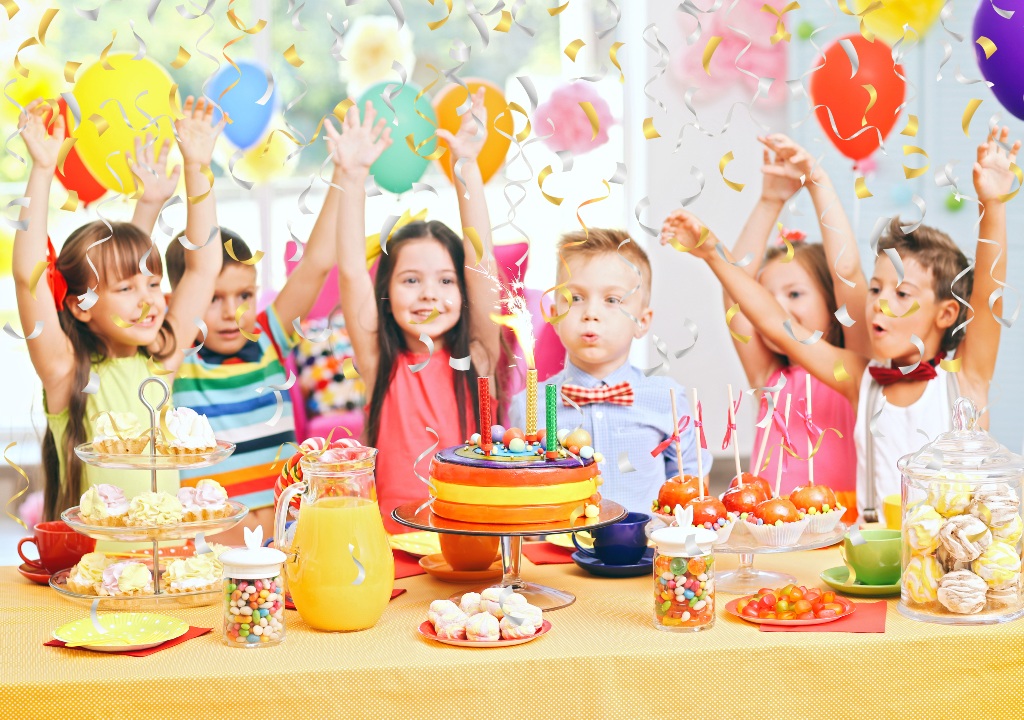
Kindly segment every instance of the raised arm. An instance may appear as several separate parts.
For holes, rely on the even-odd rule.
[[[1006,209],[1001,197],[1010,192],[1015,177],[1009,166],[1014,163],[1021,144],[1018,139],[1007,152],[1005,148],[1009,135],[1009,128],[992,128],[986,141],[978,147],[973,173],[974,184],[981,206],[982,217],[979,228],[979,238],[992,242],[978,242],[972,292],[969,301],[975,309],[974,319],[965,329],[965,335],[957,354],[962,358],[962,375],[984,398],[994,373],[1001,333],[1001,326],[995,315],[1002,315],[1003,301],[1001,296],[988,311],[989,298],[1006,280],[1007,259]]]
[[[148,235],[152,234],[159,213],[165,202],[174,194],[181,172],[181,165],[175,165],[169,176],[167,172],[167,164],[170,147],[170,142],[163,143],[158,153],[154,153],[154,140],[148,135],[143,139],[136,137],[134,143],[135,153],[127,155],[126,160],[131,171],[142,188],[142,192],[137,201],[131,223]]]
[[[807,371],[845,396],[855,409],[857,404],[859,385],[867,360],[853,351],[834,347],[822,339],[809,345],[802,344],[797,338],[807,340],[813,333],[788,316],[772,295],[755,280],[729,262],[722,259],[714,249],[718,241],[713,233],[708,232],[704,242],[697,246],[704,227],[694,215],[677,212],[676,236],[684,247],[690,248],[690,252],[705,261],[726,289],[746,311],[747,316],[759,333],[779,347],[793,363],[804,367]],[[840,361],[851,379],[838,381],[834,374],[836,363]],[[784,328],[786,321],[790,322],[792,337]]]
[[[175,335],[175,351],[164,363],[165,369],[175,371],[183,359],[182,352],[193,344],[197,334],[196,318],[201,318],[212,300],[216,283],[222,264],[222,253],[211,174],[210,165],[216,139],[226,123],[224,116],[218,124],[212,124],[213,105],[201,97],[197,102],[189,95],[184,106],[184,116],[175,122],[175,129],[183,159],[188,209],[185,238],[200,249],[186,250],[184,272],[170,300],[167,317]]]
[[[470,330],[474,365],[481,375],[489,375],[495,369],[500,353],[500,329],[490,318],[491,314],[498,311],[500,296],[491,233],[491,228],[482,179],[477,159],[485,141],[489,118],[484,103],[484,88],[479,88],[471,97],[472,105],[470,111],[463,115],[458,132],[454,135],[441,128],[436,133],[449,144],[463,231],[466,260],[466,281],[470,312]],[[480,241],[482,254],[479,260],[470,229],[474,230]]]
[[[334,182],[341,187],[337,211],[335,246],[338,269],[341,307],[352,344],[357,368],[365,383],[367,398],[372,396],[379,354],[377,347],[378,317],[373,285],[366,267],[365,232],[365,183],[371,165],[391,143],[390,130],[383,118],[373,124],[377,113],[368,101],[361,122],[358,106],[351,106],[345,116],[340,135],[328,120],[325,124],[329,146],[335,166]]]
[[[47,257],[47,220],[49,195],[60,148],[65,136],[65,123],[59,113],[55,118],[52,138],[46,133],[47,106],[38,100],[27,106],[18,122],[32,162],[25,195],[30,203],[20,209],[19,222],[28,224],[15,233],[12,262],[18,308],[23,332],[27,336],[33,332],[37,322],[43,323],[40,334],[27,342],[30,358],[47,394],[48,412],[59,412],[66,407],[73,389],[70,384],[73,373],[73,354],[69,340],[60,325],[54,299],[45,275],[37,281],[34,296],[30,289],[32,275],[37,264]]]

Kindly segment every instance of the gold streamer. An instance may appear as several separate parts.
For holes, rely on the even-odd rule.
[[[710,62],[713,55],[723,38],[722,36],[712,36],[709,40],[703,52],[702,63],[703,68],[706,74],[710,77]]]
[[[740,311],[740,305],[736,302],[727,310],[725,319],[731,335],[734,340],[745,344],[749,342],[752,336],[747,335],[743,335],[735,331],[731,327],[731,323],[733,319]]]
[[[161,363],[152,357],[149,357],[147,361],[147,368],[150,375],[157,375],[162,376],[172,374],[172,371],[164,368]]]
[[[581,39],[577,38],[568,44],[565,48],[563,52],[571,61],[575,62],[578,52],[587,44]]]
[[[873,196],[873,195],[868,188],[864,177],[857,177],[855,181],[855,193],[858,199],[865,199]]]
[[[428,28],[432,31],[437,29],[444,25],[449,19],[452,13],[453,4],[452,0],[443,0],[447,9],[447,13],[445,17],[437,21],[427,23]],[[427,0],[433,6],[435,1],[436,0]]]
[[[907,124],[903,131],[899,134],[910,137],[914,137],[917,135],[919,124],[917,115],[909,114]]]
[[[61,210],[70,212],[74,212],[79,207],[79,199],[77,191],[73,190],[69,190],[67,199],[61,207]]]
[[[241,325],[241,318],[249,310],[249,301],[243,303],[236,309],[235,318],[236,325],[243,336],[247,339],[254,342],[258,341],[258,336],[247,332]]]
[[[39,281],[48,266],[47,261],[38,261],[35,265],[29,280],[29,288],[31,297],[35,300],[36,298],[36,289]]]
[[[76,142],[77,138],[73,137],[66,137],[62,144],[58,155],[57,164],[58,169],[63,175],[64,169],[64,164],[71,149]]]
[[[436,149],[427,155],[423,155],[419,152],[421,148],[435,138],[435,136],[430,136],[417,145],[414,145],[414,136],[411,134],[404,136],[410,150],[418,156],[431,161],[440,158],[447,150],[439,144],[434,148]]]
[[[246,27],[244,23],[238,16],[232,7],[236,0],[229,0],[227,12],[227,16],[233,27],[244,33],[253,35],[263,30],[267,26],[267,21],[263,19],[259,19],[252,27]]]
[[[700,236],[697,243],[692,249],[682,245],[676,237],[670,237],[668,240],[669,245],[680,252],[690,252],[703,244],[706,240],[710,233],[709,228],[702,226]],[[787,260],[783,262],[789,262]]]
[[[547,11],[551,17],[558,15],[564,11],[569,5],[569,0],[567,0],[563,5],[553,8],[548,8]]]
[[[20,9],[15,0],[0,0],[0,4],[4,8],[8,15],[8,19],[11,20],[18,13]]]
[[[833,371],[833,375],[836,381],[842,382],[852,379],[845,367],[843,361],[840,359],[835,361]]]
[[[1010,169],[1016,177],[1018,182],[1017,188],[1011,192],[1001,196],[997,199],[1004,203],[1007,202],[1017,195],[1021,188],[1021,184],[1024,183],[1024,174],[1019,166],[1016,163],[1010,162]]]
[[[440,315],[440,312],[434,307],[428,317],[423,320],[419,321],[410,321],[410,324],[423,324],[430,323]]]
[[[25,486],[20,490],[11,496],[5,504],[5,513],[12,519],[27,530],[29,529],[21,518],[13,514],[10,509],[12,503],[27,492],[31,485],[29,478],[23,469],[7,457],[7,454],[10,449],[16,446],[16,441],[8,444],[4,450],[3,454],[3,458],[8,465],[19,475],[25,480]],[[9,18],[14,16],[8,7]],[[14,11],[17,12],[17,5]]]
[[[41,45],[45,45],[45,39],[46,33],[52,21],[59,12],[58,8],[48,8],[43,15],[38,26],[37,33],[38,40]]]
[[[975,42],[983,49],[987,60],[996,52],[997,48],[996,44],[990,39],[985,36],[979,36]]]
[[[190,59],[191,55],[184,47],[179,46],[176,58],[171,64],[172,68],[179,69],[185,66]]]
[[[421,118],[437,128],[437,122],[418,109],[417,105],[419,100],[431,90],[440,80],[442,76],[441,72],[433,64],[428,64],[427,67],[434,71],[435,75],[434,79],[424,87],[420,91],[415,97],[413,107],[415,113]]]
[[[904,164],[903,167],[906,179],[910,179],[918,177],[926,173],[930,166],[930,163],[926,162],[922,168],[915,169],[911,168]],[[904,156],[912,155],[916,154],[923,155],[926,160],[928,160],[928,153],[920,147],[908,145],[904,145],[903,150]]]
[[[659,133],[654,126],[653,117],[646,117],[643,122],[643,133],[646,139],[650,140],[661,137]]]
[[[13,63],[17,72],[25,78],[29,78],[29,71],[21,62],[19,56],[21,51],[39,43],[34,37],[26,40],[21,44],[15,54]]]
[[[339,122],[343,122],[348,110],[356,104],[352,99],[347,98],[344,100],[339,102],[332,111],[332,113]]]
[[[483,258],[483,244],[480,235],[474,227],[463,227],[464,236],[469,238],[476,255],[476,264],[479,265]]]
[[[965,135],[969,137],[969,127],[976,111],[983,101],[982,99],[972,98],[974,99],[969,100],[964,110],[962,117],[962,129]]]
[[[290,65],[297,68],[304,64],[304,62],[299,56],[293,43],[289,48],[284,51],[283,56]]]
[[[617,57],[618,51],[624,44],[623,42],[614,42],[609,51],[609,56],[612,63],[620,73],[619,83],[624,83],[624,75]]]
[[[731,150],[721,157],[719,164],[719,170],[723,180],[730,188],[738,192],[741,192],[745,186],[744,184],[731,181],[725,177],[724,171],[726,167],[734,158],[733,152]]]
[[[543,190],[544,181],[554,172],[551,165],[548,165],[539,172],[538,179],[538,185],[543,196],[547,201],[557,206],[561,204],[564,198],[554,196],[550,195]]]
[[[76,80],[75,78],[76,74],[82,63],[71,61],[66,61],[64,69],[64,77],[66,82],[70,84],[74,84]]]
[[[867,120],[866,116],[877,101],[877,92],[872,84],[865,84],[861,86],[869,93],[869,100],[862,119],[862,127],[867,125]]]
[[[584,206],[602,201],[608,199],[610,196],[610,185],[607,180],[602,180],[607,192],[605,196],[593,198],[583,201],[577,208],[576,216],[579,223],[583,228],[586,237],[589,237],[589,231],[580,214],[580,211]]]
[[[492,29],[496,32],[500,32],[507,33],[512,25],[513,19],[511,14],[508,10],[503,10],[498,24]]]
[[[785,6],[781,11],[767,4],[762,5],[761,11],[769,13],[776,16],[776,31],[770,38],[771,44],[774,45],[781,41],[789,42],[791,39],[791,34],[787,32],[783,20],[783,16],[789,12],[800,8],[799,2],[794,1]]]
[[[918,311],[920,307],[916,299],[911,306],[903,315],[896,315],[891,309],[888,300],[883,298],[884,299],[879,300],[879,308],[884,315],[891,318],[906,318]]]
[[[89,117],[89,121],[95,125],[97,132],[97,136],[101,137],[105,131],[109,128],[109,122],[102,116],[98,114],[94,114]]]
[[[188,202],[191,204],[195,204],[200,202],[208,196],[212,190],[214,182],[214,176],[209,166],[210,165],[202,165],[200,172],[208,179],[209,187],[207,191],[201,195],[197,196],[188,196]]]
[[[944,370],[948,372],[955,373],[960,371],[962,363],[962,357],[957,357],[953,359],[944,359],[940,360],[939,366]]]
[[[567,283],[562,283],[545,291],[539,303],[542,316],[545,322],[553,325],[564,319],[568,314],[573,304],[572,295],[566,287]],[[543,297],[551,292],[554,292],[561,295],[567,302],[567,307],[566,311],[560,314],[549,316],[544,306]]]
[[[242,264],[252,266],[258,263],[264,256],[264,252],[261,250],[257,250],[249,260],[241,260],[237,257],[233,248],[233,239],[229,239],[223,243],[225,250],[231,259]]]
[[[111,317],[114,323],[123,329],[127,329],[133,327],[138,321],[130,322],[123,320],[120,316],[115,313]],[[150,307],[148,303],[145,302],[139,313],[139,320],[141,320],[145,318],[149,311]]]
[[[592,141],[597,138],[600,130],[600,125],[599,118],[591,102],[589,101],[583,101],[578,103],[585,113],[590,122],[592,130]]]
[[[101,64],[104,69],[113,70],[113,68],[109,63],[107,57],[116,39],[117,30],[112,30],[112,41],[101,51],[100,58]]]
[[[522,106],[515,102],[508,102],[508,108],[510,112],[519,112],[525,119],[526,125],[525,123],[524,129],[515,135],[516,140],[521,143],[529,136],[532,130],[532,127],[529,115]]]
[[[351,380],[359,378],[360,376],[354,365],[352,358],[348,357],[343,361],[342,370],[343,375],[346,379]]]

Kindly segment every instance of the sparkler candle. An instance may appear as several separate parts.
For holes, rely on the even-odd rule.
[[[546,435],[547,449],[546,458],[553,459],[558,457],[559,441],[557,435],[557,415],[558,389],[556,385],[552,384],[546,384]]]
[[[491,428],[491,417],[490,402],[489,381],[489,377],[478,377],[479,414],[480,418],[480,447],[486,451],[488,447],[492,445]]]
[[[536,440],[537,430],[537,409],[538,377],[536,368],[527,370],[526,385],[526,426],[525,431],[526,439],[531,442]]]

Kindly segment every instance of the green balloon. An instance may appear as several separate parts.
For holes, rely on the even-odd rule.
[[[963,200],[957,198],[957,197],[954,193],[950,193],[947,197],[945,204],[947,210],[951,212],[956,212],[962,209],[963,205],[964,205]]]
[[[411,84],[406,84],[403,89],[399,83],[383,82],[373,86],[364,92],[357,103],[361,114],[369,100],[379,116],[386,120],[391,130],[392,143],[371,166],[370,171],[379,187],[394,193],[402,193],[412,188],[413,184],[421,178],[430,162],[426,157],[436,148],[437,140],[433,136],[436,129],[436,115],[427,94],[415,100],[421,89]],[[393,107],[393,112],[384,101],[384,93],[390,86],[392,94],[389,101]],[[418,148],[418,154],[410,149],[406,138],[411,134],[413,146]],[[417,112],[428,118],[421,117]]]
[[[797,35],[800,40],[808,40],[816,29],[815,25],[809,21],[803,20],[797,25]]]

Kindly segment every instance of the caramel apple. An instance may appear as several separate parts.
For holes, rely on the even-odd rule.
[[[698,527],[701,526],[715,527],[718,523],[719,519],[727,517],[727,510],[723,503],[717,498],[713,496],[706,496],[703,500],[696,498],[690,501],[689,505],[693,510],[693,525]]]
[[[754,510],[754,516],[759,519],[766,525],[772,525],[781,520],[783,523],[796,522],[800,521],[801,517],[797,508],[789,499],[783,498],[773,498],[758,504]]]
[[[671,514],[677,504],[684,507],[692,500],[700,495],[697,477],[686,475],[681,479],[677,476],[669,479],[660,488],[654,511],[666,514]],[[709,496],[708,483],[704,481],[704,494]]]
[[[764,499],[773,497],[773,489],[770,483],[764,478],[743,472],[741,476],[734,477],[730,484],[730,488],[734,488],[739,486],[742,479],[742,486],[755,485],[761,487],[764,495]]]
[[[831,509],[836,509],[837,501],[835,495],[831,489],[825,486],[817,485],[799,486],[792,491],[789,497],[790,501],[801,511],[806,512],[811,509],[821,512],[826,504]]]
[[[723,495],[722,502],[727,511],[739,514],[754,512],[755,507],[769,498],[768,494],[762,484],[753,482],[748,484],[734,486]]]

